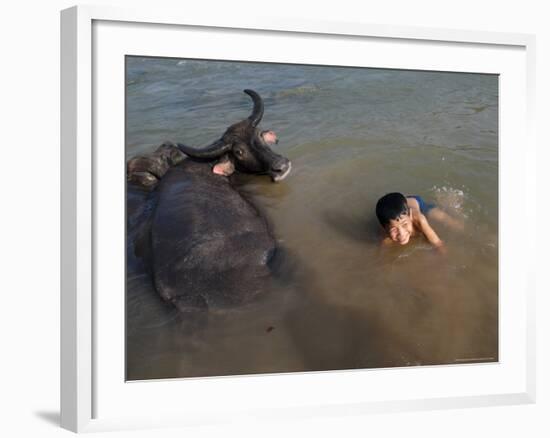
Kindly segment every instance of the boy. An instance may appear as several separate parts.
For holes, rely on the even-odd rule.
[[[426,204],[420,196],[405,196],[400,193],[389,193],[378,200],[376,207],[376,214],[379,221],[382,226],[387,233],[387,237],[383,240],[383,244],[389,244],[393,242],[403,245],[407,244],[412,236],[423,234],[430,243],[435,247],[444,250],[444,244],[429,223],[427,218],[438,220],[455,229],[463,229],[462,224],[452,218],[442,210],[431,204]]]

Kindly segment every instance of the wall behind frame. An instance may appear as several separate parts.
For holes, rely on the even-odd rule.
[[[29,1],[4,5],[3,14],[5,20],[0,28],[2,45],[2,68],[0,72],[2,123],[3,182],[1,223],[2,301],[0,324],[4,357],[0,367],[3,384],[0,406],[4,412],[2,425],[8,436],[35,436],[54,437],[69,434],[56,426],[59,420],[59,80],[59,10],[74,5],[73,1],[54,0],[49,2]],[[320,4],[282,0],[275,3],[243,0],[204,3],[158,0],[153,4],[158,7],[191,7],[206,14],[215,7],[230,17],[240,13],[297,17],[301,19],[357,21],[508,32],[537,33],[537,87],[539,146],[537,164],[539,195],[544,199],[550,183],[546,169],[550,156],[542,141],[547,139],[544,120],[550,120],[550,112],[545,104],[550,98],[549,83],[542,79],[550,77],[550,34],[543,2],[532,0],[507,5],[494,0],[445,3],[430,0],[379,2],[357,2],[350,0]],[[550,430],[545,414],[550,410],[550,383],[544,370],[549,368],[550,346],[548,339],[550,324],[542,312],[550,306],[548,294],[543,291],[543,284],[538,284],[538,401],[536,405],[457,410],[341,418],[318,419],[273,425],[260,433],[265,437],[296,436],[416,436],[429,437],[502,436],[547,436]],[[214,437],[221,436],[258,436],[257,425],[251,424],[225,428],[211,427],[183,431],[188,436]],[[116,432],[102,435],[111,437],[134,436],[181,436],[182,431]],[[151,3],[144,0],[96,1],[95,4],[150,7]],[[550,246],[550,233],[542,234],[538,248],[538,268],[543,273],[545,256],[541,250]],[[550,213],[549,203],[543,202],[538,206],[540,222]]]

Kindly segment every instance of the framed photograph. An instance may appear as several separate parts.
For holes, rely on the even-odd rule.
[[[234,21],[186,14],[75,6],[62,12],[62,389],[61,426],[74,431],[95,431],[348,414],[528,403],[534,402],[534,311],[531,263],[524,256],[534,244],[529,236],[514,231],[537,213],[523,205],[534,201],[534,146],[532,130],[534,83],[534,37],[525,35],[356,24],[283,21]]]

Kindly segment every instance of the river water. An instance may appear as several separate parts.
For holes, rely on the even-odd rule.
[[[275,150],[292,160],[292,172],[285,181],[274,185],[266,176],[239,175],[236,180],[242,191],[252,198],[269,219],[286,257],[281,277],[262,302],[239,310],[211,312],[207,319],[190,328],[156,296],[130,246],[127,268],[127,379],[137,379],[372,368],[498,361],[498,76],[478,74],[227,62],[128,57],[126,79],[126,158],[152,151],[166,139],[198,147],[216,140],[230,124],[249,116],[252,101],[241,90],[251,87],[263,97],[266,111],[261,126],[275,131],[281,139]],[[465,224],[462,232],[435,222],[431,224],[447,245],[446,257],[436,252],[420,237],[403,247],[380,248],[381,231],[373,211],[378,197],[392,191],[420,195]]]

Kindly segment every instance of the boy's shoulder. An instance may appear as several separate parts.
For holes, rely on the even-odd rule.
[[[406,197],[408,207],[419,212],[420,212],[420,205],[418,201],[415,197],[411,196],[407,196],[409,197]]]

